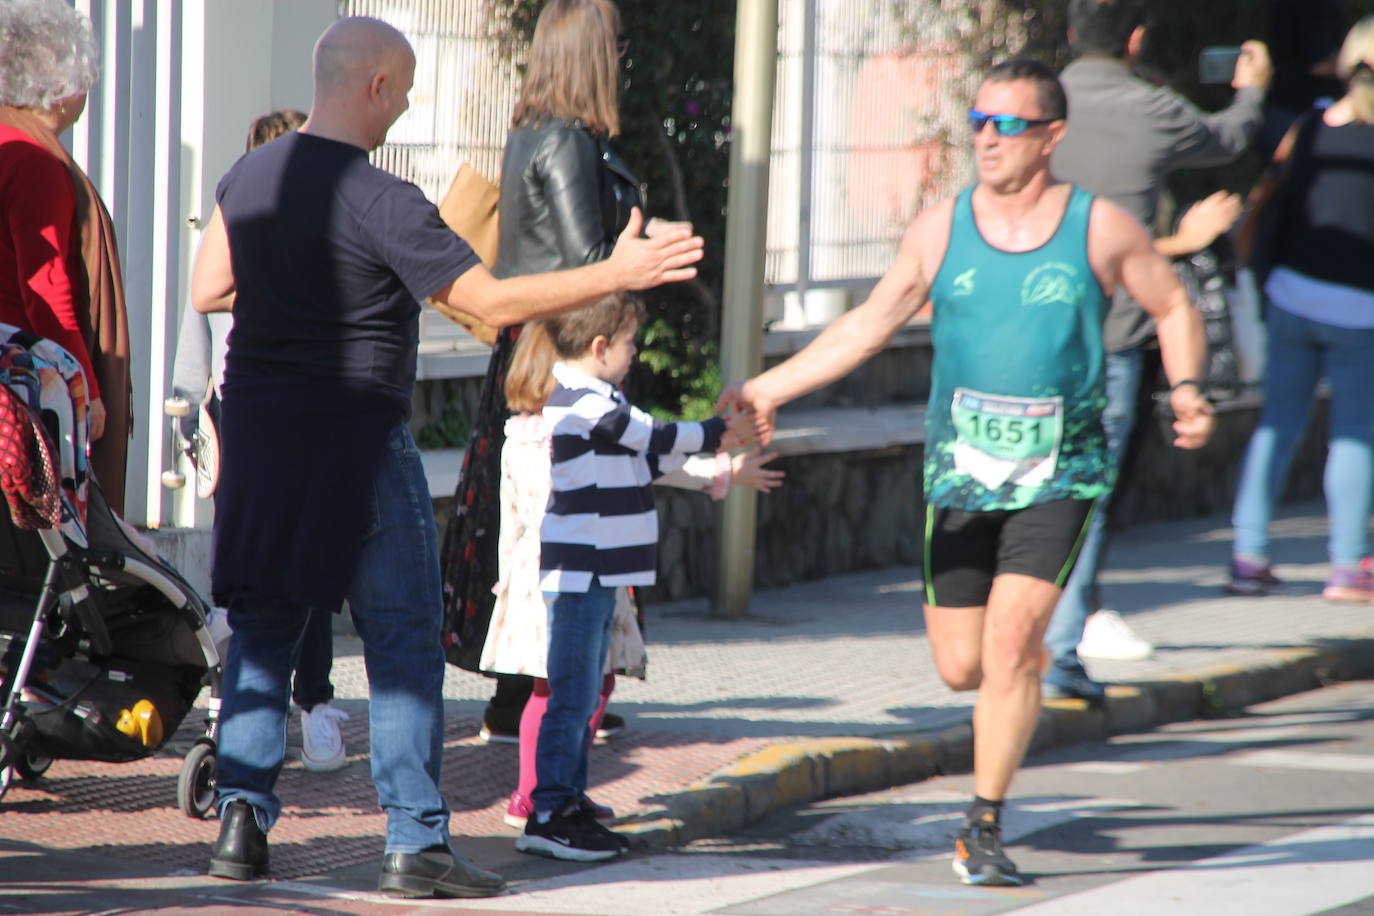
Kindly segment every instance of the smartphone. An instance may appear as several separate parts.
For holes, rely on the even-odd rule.
[[[1202,49],[1199,55],[1199,82],[1203,84],[1228,84],[1233,80],[1236,63],[1241,53],[1241,48],[1236,46],[1215,46]]]

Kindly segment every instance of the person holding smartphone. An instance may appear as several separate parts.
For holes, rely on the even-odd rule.
[[[1266,45],[1255,40],[1243,43],[1230,81],[1236,92],[1231,105],[1218,113],[1204,113],[1174,91],[1139,77],[1136,71],[1146,41],[1152,4],[1145,0],[1071,0],[1068,37],[1077,57],[1060,76],[1068,99],[1068,130],[1053,155],[1053,174],[1121,205],[1152,231],[1166,176],[1175,169],[1214,166],[1234,160],[1248,147],[1262,122],[1262,105],[1272,72]],[[1098,615],[1097,576],[1105,539],[1107,496],[1094,517],[1073,574],[1066,585],[1045,639],[1050,660],[1043,679],[1047,696],[1101,701],[1106,688],[1088,676],[1077,648],[1091,629],[1096,652],[1114,658],[1145,657],[1153,649],[1114,614]],[[1154,337],[1154,324],[1132,296],[1119,289],[1108,311],[1104,331],[1107,406],[1102,418],[1113,463],[1118,466],[1134,425],[1143,349]],[[1236,200],[1210,200],[1206,211],[1184,220],[1177,235],[1154,240],[1155,251],[1169,258],[1201,249],[1227,229],[1239,213]]]

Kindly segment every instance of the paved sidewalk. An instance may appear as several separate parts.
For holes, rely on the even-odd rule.
[[[968,769],[971,756],[969,696],[950,693],[934,672],[921,620],[919,570],[904,568],[834,578],[756,595],[750,619],[712,620],[701,601],[651,608],[648,621],[649,679],[620,681],[611,708],[630,720],[627,733],[593,749],[592,796],[614,807],[641,846],[666,846],[731,829],[780,806]],[[1187,718],[1374,672],[1374,605],[1333,605],[1321,600],[1326,527],[1319,505],[1306,504],[1290,509],[1275,527],[1274,550],[1289,593],[1262,599],[1227,597],[1221,591],[1230,533],[1221,519],[1150,525],[1124,532],[1113,544],[1103,597],[1160,649],[1149,662],[1088,663],[1095,675],[1118,682],[1105,711],[1091,712],[1081,703],[1048,704],[1036,742],[1043,746]],[[180,757],[172,753],[122,766],[58,761],[38,784],[17,783],[0,803],[0,912],[70,912],[40,906],[45,894],[68,895],[92,887],[92,909],[141,911],[141,902],[171,912],[238,887],[200,877],[217,823],[186,819],[174,806]],[[337,774],[312,774],[289,762],[278,785],[287,810],[272,835],[272,885],[257,885],[256,899],[288,907],[313,881],[363,891],[374,886],[384,827],[368,774],[366,689],[358,642],[340,637],[334,675],[339,704],[353,715],[344,728],[352,763]],[[482,744],[475,732],[491,681],[451,668],[444,687],[449,709],[443,780],[461,850],[516,880],[534,873],[534,860],[512,853],[515,832],[500,820],[516,775],[514,746]],[[353,909],[333,900],[328,912],[397,912],[376,900]],[[199,712],[183,728],[172,751],[182,750],[199,729]],[[298,723],[293,721],[288,744],[299,747]]]

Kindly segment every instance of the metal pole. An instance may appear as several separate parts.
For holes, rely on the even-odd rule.
[[[731,154],[727,217],[721,356],[721,377],[727,383],[753,376],[761,370],[762,306],[773,105],[777,58],[778,0],[737,0],[733,105],[731,111]],[[757,494],[751,489],[731,488],[718,513],[720,535],[712,615],[723,617],[747,616],[753,579]]]
[[[805,0],[801,66],[802,74],[799,160],[799,202],[797,276],[796,294],[798,308],[805,314],[807,292],[811,285],[812,265],[812,225],[814,185],[815,119],[815,81],[817,36],[819,25],[818,0]]]

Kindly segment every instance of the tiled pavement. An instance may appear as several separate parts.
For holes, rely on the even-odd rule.
[[[935,676],[920,618],[918,570],[895,569],[829,579],[757,595],[749,619],[711,619],[700,601],[652,608],[648,620],[650,675],[645,682],[622,679],[611,707],[631,721],[627,733],[593,750],[592,795],[617,809],[627,823],[655,821],[682,790],[773,744],[829,738],[876,738],[966,724],[971,696],[951,694]],[[1225,597],[1220,590],[1230,534],[1220,519],[1143,526],[1121,534],[1112,548],[1104,598],[1160,649],[1150,662],[1092,664],[1096,675],[1123,682],[1157,682],[1221,669],[1256,670],[1307,646],[1336,644],[1365,664],[1374,632],[1374,605],[1331,605],[1320,600],[1326,524],[1316,504],[1291,509],[1277,525],[1274,549],[1281,573],[1292,582],[1288,594],[1259,600]],[[170,752],[148,761],[119,765],[57,761],[40,783],[15,785],[0,803],[0,890],[27,853],[61,851],[167,876],[197,874],[217,824],[184,818],[174,804],[180,751],[199,733],[199,713],[192,714]],[[313,774],[290,762],[278,786],[287,810],[272,835],[273,878],[288,881],[378,861],[384,827],[368,774],[365,682],[357,640],[340,637],[334,675],[339,704],[353,715],[344,727],[351,765],[335,774]],[[515,836],[500,818],[515,777],[515,747],[482,744],[475,731],[491,682],[451,668],[444,686],[449,708],[443,789],[453,811],[453,831],[486,849]],[[289,745],[299,742],[294,720]]]

